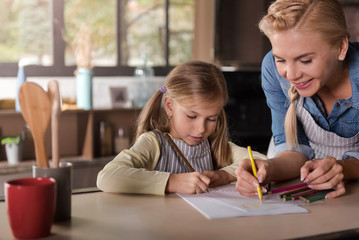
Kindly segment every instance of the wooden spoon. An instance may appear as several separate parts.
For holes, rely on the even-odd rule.
[[[50,80],[47,85],[48,89],[48,94],[51,101],[52,106],[51,119],[51,125],[52,147],[52,157],[53,165],[54,169],[59,167],[59,127],[59,119],[61,111],[61,102],[58,82],[55,80]]]
[[[19,101],[22,115],[29,126],[33,136],[35,148],[36,161],[38,168],[48,168],[49,166],[48,159],[45,146],[45,133],[47,129],[51,115],[51,103],[49,98],[47,94],[42,87],[37,84],[33,82],[26,82],[21,85],[19,92]]]

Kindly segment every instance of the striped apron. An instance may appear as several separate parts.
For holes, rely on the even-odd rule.
[[[202,172],[205,170],[213,170],[213,166],[211,153],[209,144],[208,139],[204,140],[199,144],[195,146],[191,146],[187,144],[183,141],[176,139],[170,136],[174,142],[191,165],[197,172]],[[166,138],[163,133],[156,131],[153,132],[159,137],[160,143],[160,151],[161,151],[159,159],[155,169],[156,170],[164,172],[177,173],[184,173],[191,172],[188,167],[170,143]]]
[[[343,154],[347,151],[354,151],[359,152],[359,133],[352,137],[348,138],[342,137],[333,132],[327,131],[321,128],[315,121],[309,112],[303,107],[304,98],[300,96],[297,102],[296,106],[296,110],[297,116],[303,126],[306,135],[308,139],[311,146],[315,153],[315,159],[321,159],[327,156],[331,156],[341,161]]]

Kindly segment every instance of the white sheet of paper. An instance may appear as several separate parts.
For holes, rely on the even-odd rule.
[[[294,202],[289,201],[285,202],[278,198],[278,194],[263,195],[263,204],[261,204],[259,198],[248,197],[240,195],[236,190],[234,184],[229,184],[227,185],[210,189],[208,193],[186,195],[188,194],[177,194],[183,199],[209,219],[251,216],[274,215],[293,213],[308,213],[307,209],[300,207]]]

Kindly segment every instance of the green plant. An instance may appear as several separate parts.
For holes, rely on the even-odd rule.
[[[13,137],[7,137],[2,139],[1,142],[2,145],[16,143],[14,144],[18,144],[20,143],[21,139],[20,135]]]

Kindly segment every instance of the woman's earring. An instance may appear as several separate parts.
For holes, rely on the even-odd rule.
[[[339,59],[339,61],[344,61],[344,57],[342,56],[340,56]]]

